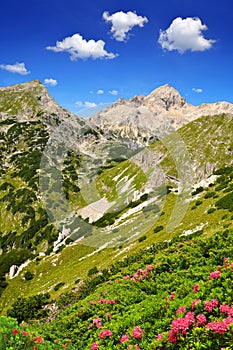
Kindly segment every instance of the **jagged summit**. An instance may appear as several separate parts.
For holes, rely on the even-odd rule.
[[[186,101],[175,88],[167,84],[157,88],[150,93],[145,99],[146,102],[151,104],[152,102],[155,106],[155,104],[160,107],[166,109],[167,111],[171,108],[182,108],[186,103]]]

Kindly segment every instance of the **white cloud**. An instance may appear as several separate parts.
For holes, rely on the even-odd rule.
[[[98,95],[103,94],[104,94],[104,91],[101,89],[100,88],[97,92],[97,94],[100,94]]]
[[[18,62],[12,65],[10,64],[5,65],[7,64],[1,64],[0,67],[1,69],[6,70],[12,73],[16,73],[18,74],[25,75],[30,74],[30,71],[27,70],[24,63],[18,63]]]
[[[197,93],[201,93],[204,91],[200,88],[192,88],[192,92],[193,91]]]
[[[111,22],[112,26],[111,29],[111,33],[112,33],[114,38],[118,41],[124,41],[127,37],[127,33],[135,26],[143,27],[146,22],[147,24],[148,20],[146,17],[139,16],[134,12],[128,11],[130,12],[125,13],[121,11],[111,15],[106,10],[103,14],[103,19],[107,22]]]
[[[193,51],[204,51],[210,49],[215,40],[209,40],[204,38],[202,31],[207,30],[207,26],[200,21],[199,17],[182,19],[181,17],[176,17],[178,18],[174,19],[169,28],[164,31],[160,30],[160,35],[158,41],[162,48],[170,51],[175,50],[181,53],[183,53],[188,50]]]
[[[96,41],[92,40],[87,41],[79,34],[75,34],[70,37],[66,37],[64,40],[56,42],[56,46],[47,46],[46,49],[56,52],[67,52],[70,54],[70,58],[73,62],[78,59],[86,59],[90,58],[94,59],[101,58],[112,59],[118,56],[116,54],[107,52],[104,48],[105,42],[101,40]]]
[[[51,86],[56,86],[58,84],[57,80],[56,80],[52,78],[47,78],[45,79],[44,80],[44,84]]]
[[[118,91],[116,90],[110,90],[108,92],[112,95],[116,95],[114,96],[118,95]]]
[[[78,107],[83,108],[92,108],[97,106],[98,105],[94,102],[91,102],[87,101],[83,103],[84,102],[78,101],[75,103]]]

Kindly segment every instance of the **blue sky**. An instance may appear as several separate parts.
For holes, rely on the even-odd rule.
[[[146,95],[156,88],[167,83],[178,89],[188,102],[193,104],[208,103],[225,100],[233,103],[233,37],[232,20],[233,4],[231,0],[195,0],[165,0],[161,1],[145,0],[88,0],[84,1],[74,0],[61,1],[57,0],[24,0],[18,1],[11,0],[1,2],[0,41],[0,87],[6,86],[31,80],[38,79],[46,85],[50,93],[60,105],[75,113],[84,108],[101,104],[105,105],[123,97],[127,99],[136,95]]]

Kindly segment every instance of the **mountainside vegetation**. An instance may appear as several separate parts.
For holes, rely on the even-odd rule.
[[[141,143],[141,135],[133,141],[97,127],[91,126],[58,106],[41,83],[36,81],[0,90],[0,257],[0,349],[103,349],[231,349],[233,341],[233,306],[232,302],[233,250],[232,240],[233,226],[233,123],[231,114],[206,115],[189,122],[172,134],[156,139],[154,134],[150,145]],[[41,168],[41,159],[54,132],[69,120],[72,127],[81,126],[81,137],[75,141],[77,146],[64,152],[63,161],[59,163],[51,157],[47,159],[48,167]],[[69,214],[61,212],[65,208],[63,201],[73,210]],[[61,213],[61,219],[53,218],[54,213]],[[188,186],[186,196],[182,191],[182,186]],[[180,217],[178,211],[174,211],[177,205],[183,213]],[[59,134],[53,145],[60,141]]]

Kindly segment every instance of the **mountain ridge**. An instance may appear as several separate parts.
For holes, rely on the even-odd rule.
[[[176,89],[167,84],[153,90],[148,96],[135,96],[128,100],[120,99],[108,107],[89,119],[92,126],[97,126],[106,132],[110,131],[114,134],[124,138],[138,139],[139,143],[147,145],[155,141],[156,137],[160,138],[166,135],[166,129],[168,132],[174,131],[193,120],[205,115],[213,115],[225,113],[233,114],[233,104],[226,102],[217,102],[213,104],[202,104],[198,106],[194,106],[188,103],[179,93]]]

